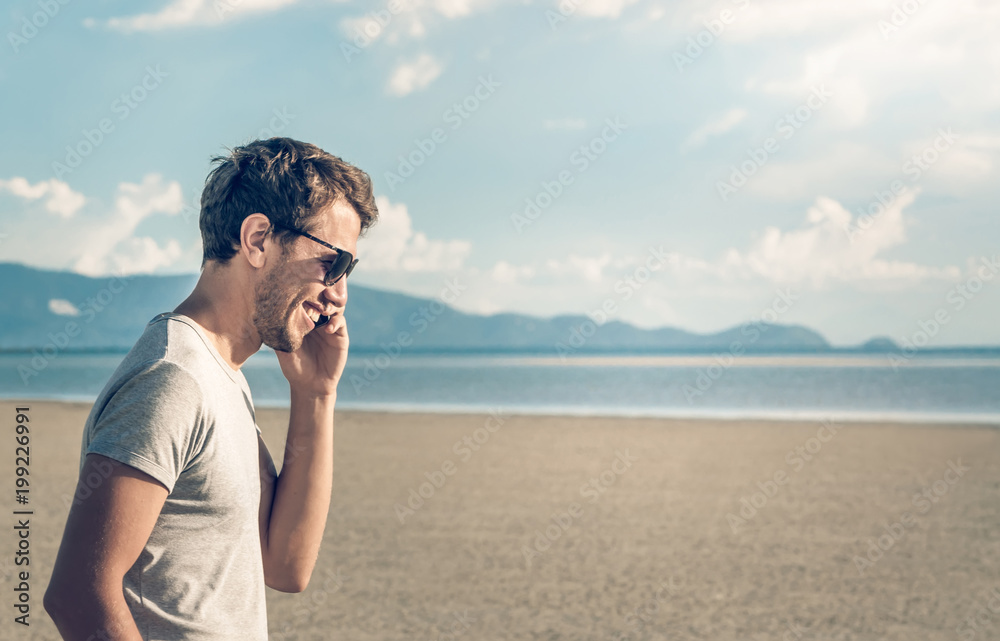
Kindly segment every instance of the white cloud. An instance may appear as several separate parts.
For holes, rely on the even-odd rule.
[[[721,135],[731,130],[745,119],[747,115],[746,110],[739,108],[735,108],[728,111],[720,117],[706,123],[691,133],[681,146],[681,150],[690,150],[701,146],[706,142],[709,137]]]
[[[161,212],[173,215],[181,212],[184,207],[184,202],[179,183],[175,181],[164,184],[161,174],[146,174],[141,184],[127,183],[120,183],[116,200],[116,208],[127,220],[137,222],[154,212]]]
[[[135,236],[136,230],[140,224],[156,214],[176,215],[182,210],[183,202],[180,185],[175,181],[165,182],[159,174],[149,174],[138,184],[123,182],[118,185],[112,206],[102,206],[99,199],[88,198],[89,205],[76,215],[64,216],[56,222],[42,225],[26,211],[0,211],[0,221],[7,236],[17,242],[3,242],[1,259],[49,269],[70,270],[92,276],[98,276],[122,271],[126,273],[147,272],[172,264],[183,252],[178,240],[168,240],[162,246],[151,238]],[[28,185],[26,181],[8,181],[16,192],[40,198],[39,192],[54,197],[61,203],[83,200],[83,195],[68,196],[73,192],[67,187]],[[50,310],[56,313],[70,312],[69,308],[56,301],[50,304]]]
[[[159,174],[147,174],[141,184],[119,183],[113,211],[96,225],[89,225],[83,232],[77,243],[81,250],[72,267],[75,271],[90,275],[97,275],[120,271],[130,273],[151,271],[159,267],[168,265],[182,252],[176,241],[170,242],[162,250],[153,238],[134,238],[135,230],[142,221],[155,213],[178,214],[183,209],[184,203],[179,183],[175,181],[165,183]]]
[[[527,280],[532,278],[535,274],[535,268],[529,265],[519,266],[513,265],[504,260],[499,260],[489,272],[494,281],[507,284],[516,282],[519,280]]]
[[[829,197],[819,197],[807,212],[805,225],[799,229],[784,231],[776,227],[766,227],[747,251],[729,249],[719,261],[712,263],[701,261],[680,261],[678,269],[698,271],[726,280],[742,280],[760,278],[777,285],[794,284],[820,289],[837,282],[905,281],[911,283],[928,279],[953,279],[960,276],[960,269],[953,266],[937,267],[883,258],[885,252],[903,245],[906,240],[906,221],[903,211],[915,201],[919,190],[905,189],[882,212],[864,220],[856,218],[839,203]]]
[[[81,312],[77,307],[67,300],[63,299],[50,299],[48,303],[48,308],[53,314],[67,316],[79,316]]]
[[[815,83],[825,82],[834,95],[830,108],[833,124],[848,129],[868,123],[877,109],[894,96],[920,93],[931,87],[958,112],[967,116],[990,112],[1000,106],[1000,92],[995,83],[968,82],[969,77],[993,77],[1000,52],[997,26],[1000,22],[1000,4],[975,0],[956,0],[946,3],[921,2],[911,15],[896,16],[897,28],[890,21],[900,2],[893,0],[847,0],[837,3],[804,3],[797,0],[761,0],[740,13],[722,37],[736,44],[772,39],[774,46],[792,52],[780,38],[792,35],[809,36],[807,47],[796,46],[795,59],[802,61],[790,69],[770,64],[764,73],[768,81],[751,78],[747,86],[792,100],[801,99]]]
[[[638,0],[577,0],[577,6],[576,13],[585,16],[599,18],[618,18],[626,7],[636,2]]]
[[[819,291],[837,283],[893,283],[906,287],[921,281],[957,279],[962,271],[956,266],[938,267],[885,258],[885,254],[904,245],[907,239],[905,211],[915,200],[920,190],[904,188],[900,195],[879,213],[863,220],[853,215],[834,199],[820,196],[807,211],[803,227],[787,230],[771,226],[762,230],[746,249],[730,248],[715,260],[666,251],[667,261],[657,272],[668,273],[675,283],[683,283],[684,288],[721,288],[727,297],[748,281],[774,286],[794,284]],[[574,283],[605,286],[631,273],[652,254],[613,258],[610,252],[595,256],[571,254],[564,259],[549,258],[539,270],[533,265],[513,265],[500,260],[491,272],[494,281],[508,284],[529,281],[538,286],[543,276],[556,277],[555,287]],[[663,307],[649,301],[648,308]]]
[[[26,200],[32,201],[45,198],[45,209],[64,218],[72,217],[86,202],[86,198],[81,194],[72,190],[67,183],[54,179],[39,182],[33,185],[22,177],[14,177],[8,180],[0,180],[0,191],[7,191],[14,195]]]
[[[340,22],[340,26],[343,33],[350,39],[355,46],[362,46],[367,47],[381,38],[386,34],[388,26],[392,24],[391,22],[384,25],[375,17],[370,14],[361,16],[344,18]]]
[[[935,142],[941,143],[943,136],[937,139],[933,136],[909,142],[904,148],[904,154],[909,160],[911,167],[915,164],[912,158],[919,156],[927,168],[926,174],[921,176],[921,180],[953,195],[957,195],[970,185],[980,184],[993,185],[992,177],[1000,149],[1000,136],[990,133],[954,131],[948,133],[956,138],[954,144],[942,149],[943,145],[935,146]]]
[[[433,272],[460,269],[471,251],[471,242],[462,239],[440,240],[429,240],[425,233],[415,231],[406,205],[401,203],[393,204],[384,195],[375,199],[379,210],[379,222],[369,230],[359,246],[359,257],[363,263],[365,271]]]
[[[400,97],[425,88],[439,76],[443,70],[442,65],[432,56],[428,54],[421,54],[417,59],[411,62],[400,63],[392,73],[387,85],[387,93]]]
[[[471,14],[475,11],[486,7],[493,3],[489,0],[432,0],[429,4],[429,6],[446,18],[453,19],[467,16]]]
[[[302,0],[172,0],[159,10],[135,15],[114,17],[104,20],[85,18],[84,25],[90,28],[99,25],[125,33],[148,32],[190,27],[219,26],[232,17],[269,13],[300,4]],[[360,33],[364,34],[366,25],[370,29],[365,46],[387,35],[387,40],[396,44],[401,34],[419,40],[427,35],[426,23],[440,16],[447,20],[457,20],[488,10],[503,3],[498,0],[404,0],[401,11],[392,13],[387,2],[375,5],[374,10],[362,15],[343,19],[340,25],[345,34],[352,39]],[[639,0],[575,0],[577,4],[575,14],[589,17],[618,18],[624,9]],[[371,16],[380,11],[385,24],[381,25]],[[372,24],[380,27],[376,32]],[[344,0],[330,0],[338,3]]]
[[[183,250],[177,240],[169,239],[162,248],[154,239],[148,237],[128,238],[119,244],[112,256],[109,256],[107,263],[115,265],[114,271],[128,274],[137,273],[151,273],[161,268],[173,265],[182,254]]]
[[[340,22],[341,31],[358,47],[367,47],[380,40],[384,40],[391,45],[399,44],[403,38],[418,40],[424,38],[428,32],[428,24],[440,22],[439,18],[454,20],[463,18],[498,4],[497,0],[405,0],[397,5],[385,3],[363,14],[344,18]],[[398,10],[393,12],[390,6],[396,6]]]
[[[903,141],[887,156],[884,145],[848,140],[827,142],[821,154],[815,152],[798,155],[779,149],[775,156],[749,178],[745,190],[771,200],[792,201],[808,198],[817,193],[837,193],[840,198],[850,200],[858,198],[872,199],[874,190],[886,190],[894,179],[910,185],[920,185],[931,194],[965,198],[973,188],[992,186],[1000,149],[1000,137],[989,133],[956,129],[948,133],[956,139],[951,144],[938,133],[951,128],[926,129],[926,134]],[[745,155],[731,163],[729,169],[718,175],[723,180],[731,179],[732,167],[747,159]]]
[[[901,304],[908,314],[926,304],[927,291],[944,293],[979,263],[964,268],[899,259],[892,255],[907,246],[908,211],[918,195],[918,190],[906,190],[871,220],[859,220],[834,199],[819,196],[805,213],[802,225],[792,228],[765,227],[742,245],[710,257],[679,254],[667,244],[636,251],[616,251],[592,255],[572,253],[543,261],[517,265],[501,260],[468,287],[459,304],[462,309],[476,313],[516,312],[544,316],[569,313],[592,313],[611,301],[614,312],[608,317],[644,327],[675,326],[698,332],[717,331],[760,316],[780,292],[792,292],[804,301],[780,322],[805,323],[850,344],[867,339],[885,325],[883,317],[844,320],[843,316],[865,306],[855,302],[861,298],[870,306]],[[653,256],[661,257],[657,268],[640,273]]]
[[[524,264],[513,264],[505,260],[498,261],[480,276],[471,268],[463,276],[471,281],[458,303],[460,308],[469,312],[490,314],[502,311],[511,311],[540,316],[571,313],[584,313],[600,310],[611,320],[623,320],[646,327],[661,326],[666,323],[679,323],[684,320],[673,307],[677,292],[665,284],[673,277],[666,265],[676,263],[677,256],[662,243],[625,251],[605,251],[598,254],[583,254],[575,253]]]
[[[587,281],[595,283],[600,282],[603,278],[603,270],[612,263],[612,254],[605,252],[598,256],[580,256],[572,253],[563,261],[550,258],[544,263],[548,272],[554,275],[576,275]]]
[[[271,12],[297,3],[299,0],[173,0],[159,11],[123,17],[114,17],[102,22],[107,27],[125,33],[162,30],[166,29],[193,26],[217,25],[234,16]],[[93,26],[99,23],[93,19],[86,19],[84,25]]]
[[[829,96],[809,119],[818,116],[833,126],[844,129],[856,128],[867,121],[872,92],[878,90],[862,78],[862,74],[852,68],[853,62],[844,62],[844,58],[854,53],[853,46],[862,46],[859,41],[850,46],[836,45],[830,48],[809,52],[802,56],[802,71],[798,77],[773,79],[763,83],[752,77],[747,82],[747,87],[778,96],[787,103],[788,113],[793,113],[801,105],[808,105],[814,93]],[[869,55],[878,56],[879,52],[872,50]],[[862,39],[870,40],[870,36]]]
[[[794,201],[812,198],[817,193],[837,193],[843,197],[846,193],[858,197],[867,197],[874,186],[885,187],[892,179],[902,178],[902,158],[891,159],[884,157],[879,148],[870,144],[846,140],[828,142],[821,153],[807,153],[796,156],[793,151],[779,148],[774,157],[749,178],[745,189],[756,195],[775,200]],[[734,159],[723,175],[723,179],[730,179],[733,166],[737,167],[749,157],[745,154]],[[794,147],[794,138],[787,143],[779,137],[783,146]]]
[[[742,8],[737,4],[727,2],[714,5],[711,10],[698,12],[696,25],[701,28],[703,19],[717,18],[721,9],[730,9],[735,18],[727,30],[729,37],[745,40],[793,36],[821,33],[843,33],[846,28],[860,24],[870,24],[874,29],[878,19],[889,14],[897,0],[842,0],[836,3],[818,2],[803,2],[799,0],[755,0]]]

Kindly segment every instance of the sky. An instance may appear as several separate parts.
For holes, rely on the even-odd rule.
[[[647,327],[671,326],[706,334],[760,318],[812,327],[836,345],[855,345],[877,335],[934,346],[1000,344],[1000,271],[997,162],[1000,148],[1000,5],[991,1],[615,0],[385,0],[361,3],[320,0],[11,0],[0,15],[6,42],[0,57],[1,116],[7,146],[0,158],[0,260],[97,276],[115,273],[196,273],[201,261],[197,203],[212,157],[255,138],[287,136],[314,143],[371,174],[381,219],[360,242],[352,283],[433,298],[458,283],[457,309],[473,313],[588,314]]]

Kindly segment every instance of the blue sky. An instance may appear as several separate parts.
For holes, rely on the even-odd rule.
[[[1000,288],[993,278],[998,222],[1000,7],[990,2],[734,0],[720,2],[415,0],[365,3],[285,0],[13,1],[2,15],[6,43],[0,61],[6,153],[0,156],[0,260],[99,275],[117,270],[164,273],[195,272],[201,260],[195,204],[212,156],[249,139],[281,134],[313,142],[369,171],[375,183],[383,219],[360,244],[354,283],[434,297],[454,278],[467,288],[454,305],[469,312],[587,313],[613,300],[615,318],[648,327],[669,325],[706,333],[774,314],[774,300],[784,298],[777,321],[810,325],[836,344],[854,344],[880,334],[902,341],[926,331],[929,345],[1000,344]]]

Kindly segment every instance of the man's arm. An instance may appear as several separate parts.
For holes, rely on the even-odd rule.
[[[113,641],[142,641],[141,636],[124,599],[122,582],[125,574],[137,559],[149,537],[168,494],[166,487],[145,473],[102,455],[91,453],[86,456],[49,585],[44,596],[43,604],[65,641],[84,641],[97,638]],[[96,487],[83,481],[89,478],[101,478]]]
[[[289,425],[281,473],[277,476],[264,444],[260,440],[261,485],[260,530],[265,582],[271,588],[285,592],[302,592],[306,587],[317,559],[328,514],[331,495],[333,468],[333,422],[335,397],[316,397],[299,395],[293,388]]]
[[[317,327],[306,335],[300,348],[292,352],[276,352],[280,367],[290,386],[291,398],[289,426],[281,472],[275,479],[273,469],[261,440],[261,504],[259,510],[260,537],[266,586],[286,592],[302,592],[307,586],[317,559],[328,515],[332,487],[334,411],[338,385],[347,361],[349,340],[342,302],[338,312],[331,316],[328,323]]]

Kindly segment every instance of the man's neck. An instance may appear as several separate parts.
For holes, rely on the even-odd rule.
[[[201,326],[216,349],[234,370],[238,370],[246,360],[260,349],[262,343],[252,320],[252,299],[246,293],[252,291],[252,284],[239,277],[234,267],[209,261],[202,273],[193,291],[173,312],[189,317]]]

